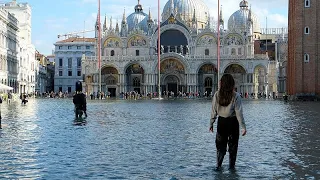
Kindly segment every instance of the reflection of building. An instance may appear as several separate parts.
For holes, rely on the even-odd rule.
[[[55,43],[55,64],[54,62],[55,67],[54,88],[54,92],[71,92],[75,91],[75,85],[76,81],[83,79],[81,71],[82,55],[84,54],[87,56],[95,56],[95,44],[96,38],[79,38],[73,37],[75,38],[70,38],[65,40],[59,41]]]
[[[148,14],[144,13],[140,0],[135,7],[135,11],[127,17],[124,12],[122,22],[113,28],[112,19],[108,23],[106,18],[103,26],[102,51],[102,91],[109,91],[113,97],[122,92],[135,91],[140,93],[157,92],[158,80],[158,73],[157,48],[161,49],[161,91],[186,92],[198,92],[202,93],[216,91],[218,86],[217,71],[217,31],[211,28],[213,23],[207,6],[200,0],[169,0],[163,9],[161,26],[160,30],[161,36],[161,47],[157,47],[158,35],[157,23],[152,20],[150,10]],[[254,41],[261,38],[260,25],[256,15],[251,11],[246,0],[241,0],[239,9],[228,19],[228,31],[224,26],[224,20],[220,11],[221,33],[221,63],[220,74],[229,73],[235,77],[237,91],[244,93],[268,93],[268,57],[264,54],[254,54]],[[90,92],[97,92],[99,88],[99,71],[96,67],[97,60],[95,56],[86,56],[82,69],[85,76],[85,82],[86,90]]]
[[[309,97],[320,96],[320,66],[319,55],[320,51],[319,42],[319,37],[320,13],[317,11],[320,11],[320,7],[317,5],[318,1],[304,0],[304,2],[300,1],[289,1],[289,26],[288,49],[288,59],[287,84],[288,94],[299,97],[300,96],[307,96]]]

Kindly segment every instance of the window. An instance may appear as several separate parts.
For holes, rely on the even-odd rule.
[[[77,59],[77,67],[80,68],[81,66],[81,58],[79,56]]]
[[[77,76],[81,76],[81,71],[77,71]]]
[[[63,74],[61,70],[59,72],[59,76],[63,76]]]
[[[68,72],[68,76],[72,76],[72,70],[69,70]]]
[[[62,49],[62,46],[60,46],[57,48]]]
[[[77,46],[77,49],[81,49],[81,46]]]
[[[112,56],[116,55],[115,54],[114,50],[111,50],[110,55]]]
[[[68,58],[68,68],[72,68],[72,58]]]
[[[310,7],[310,0],[305,0],[305,7]]]
[[[209,54],[209,49],[205,49],[205,55],[208,56]]]
[[[68,49],[72,49],[72,46],[68,46]]]
[[[238,55],[242,55],[242,53],[241,48],[238,48]]]
[[[68,87],[68,93],[71,93],[71,87]]]
[[[136,50],[136,56],[139,56],[140,53],[139,50]]]
[[[86,46],[86,49],[90,49],[90,46]]]
[[[309,26],[305,27],[305,33],[304,31],[305,34],[309,34],[309,27],[307,27]]]
[[[305,53],[304,56],[304,62],[307,63],[311,60],[310,59],[309,54]]]
[[[62,67],[63,63],[63,59],[61,58],[59,58],[59,67]]]

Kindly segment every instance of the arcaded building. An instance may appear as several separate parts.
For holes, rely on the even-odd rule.
[[[319,58],[320,48],[319,44],[320,36],[319,32],[320,24],[320,2],[315,0],[303,0],[299,1],[295,0],[289,0],[289,27],[288,50],[288,59],[287,80],[287,84],[288,94],[294,97],[303,97],[318,96],[319,98],[320,92],[320,81],[319,83],[320,73],[319,69],[320,65]]]
[[[218,20],[210,16],[218,12],[210,12],[206,4],[201,0],[168,0],[163,9],[160,30],[157,23],[151,16],[157,12],[145,12],[143,6],[140,2],[133,8],[134,11],[127,16],[125,11],[121,22],[117,22],[114,29],[113,20],[105,18],[102,29],[101,88],[102,92],[110,92],[112,96],[117,96],[122,92],[135,91],[142,94],[158,91],[158,48],[160,48],[160,80],[161,92],[167,91],[172,92],[176,95],[180,92],[197,92],[201,94],[205,93],[209,94],[216,91],[218,87],[218,74],[230,73],[235,77],[237,92],[252,94],[264,93],[269,94],[268,75],[268,58],[266,54],[254,55],[254,41],[261,37],[260,23],[257,17],[249,7],[248,1],[244,0],[239,1],[239,10],[235,11],[225,22],[222,9]],[[84,76],[84,88],[88,93],[100,91],[98,61],[96,56],[86,56],[82,62],[82,72]],[[221,23],[220,55],[221,59],[220,71],[217,70],[217,20]],[[161,47],[157,46],[159,29]]]

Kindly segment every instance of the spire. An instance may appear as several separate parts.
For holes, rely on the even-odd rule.
[[[118,21],[117,19],[116,25],[115,32],[119,33],[119,26]]]
[[[220,13],[220,19],[219,20],[222,25],[224,25],[223,15],[222,10],[222,6],[221,4]]]
[[[122,24],[126,24],[126,17],[125,13],[125,9],[124,7],[124,11],[122,19]]]
[[[196,22],[196,10],[194,8],[193,19],[192,17],[192,22]]]
[[[112,30],[112,17],[111,15],[110,22],[110,26],[109,30]]]
[[[149,21],[151,22],[152,21],[151,12],[150,8],[149,7],[148,20]]]
[[[107,16],[105,14],[105,17],[103,27],[103,31],[106,31],[107,29]]]
[[[251,22],[252,22],[252,16],[251,5],[249,10],[248,17],[248,21]]]

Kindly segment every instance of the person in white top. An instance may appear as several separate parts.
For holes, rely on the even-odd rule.
[[[225,155],[227,150],[227,146],[228,144],[229,158],[229,169],[234,170],[237,155],[239,135],[239,123],[242,128],[242,136],[246,135],[246,127],[243,115],[242,107],[241,98],[240,94],[234,91],[235,86],[235,82],[231,74],[224,74],[221,78],[220,83],[220,87],[218,91],[214,95],[212,102],[212,109],[210,123],[209,131],[213,133],[213,124],[218,116],[217,130],[216,137],[217,161],[217,170],[220,170]]]

